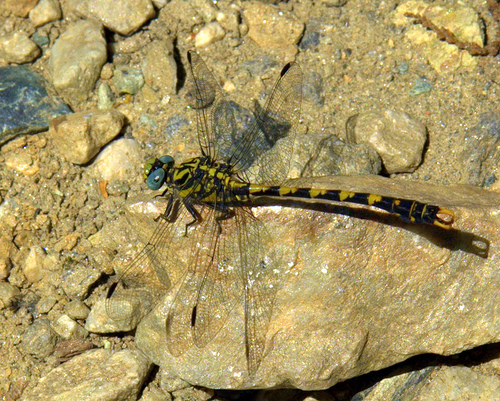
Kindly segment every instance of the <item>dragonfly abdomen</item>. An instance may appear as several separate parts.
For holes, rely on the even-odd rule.
[[[402,199],[384,196],[368,193],[363,193],[341,190],[333,190],[310,188],[301,188],[277,186],[264,186],[251,184],[248,189],[250,197],[258,197],[262,196],[271,197],[282,197],[302,199],[312,199],[339,202],[344,202],[372,206],[399,216],[405,221],[413,223],[437,225],[443,228],[450,228],[453,222],[454,216],[452,212],[446,209],[413,200]]]

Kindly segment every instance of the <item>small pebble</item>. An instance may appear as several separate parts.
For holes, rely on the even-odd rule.
[[[57,340],[57,336],[50,326],[50,322],[46,319],[41,319],[31,324],[23,335],[22,338],[22,344],[24,349],[30,354],[39,358],[44,358],[50,355],[54,351]]]
[[[101,83],[103,84],[99,85],[98,92],[98,103],[97,108],[100,110],[110,109],[114,106],[115,102],[115,97],[110,87],[107,83]]]
[[[46,255],[43,249],[39,246],[33,246],[30,251],[23,264],[22,265],[22,270],[28,281],[28,282],[33,283],[40,281],[44,277],[46,276],[47,272],[44,267],[44,262]]]
[[[14,34],[6,36],[0,37],[0,59],[2,59],[6,62],[20,64],[31,62],[40,55],[40,48],[30,39],[26,33],[22,32],[15,32]]]
[[[88,336],[88,332],[81,326],[67,315],[61,315],[52,325],[53,330],[62,338],[66,340],[72,339],[75,340],[80,340],[84,339]]]
[[[210,44],[220,40],[225,37],[225,32],[218,22],[211,22],[203,27],[197,34],[195,38],[195,47],[204,47]]]
[[[103,149],[92,165],[97,171],[101,179],[110,181],[113,180],[130,180],[135,181],[138,173],[138,166],[142,165],[141,149],[138,143],[133,139],[122,138],[114,141]]]
[[[61,8],[58,0],[40,0],[36,6],[29,12],[29,18],[33,23],[35,27],[41,26],[49,22],[61,19],[62,15]]]
[[[350,117],[347,123],[347,139],[348,143],[364,143],[368,144],[375,149],[381,158],[385,169],[389,174],[407,172],[412,172],[420,165],[422,158],[424,146],[427,139],[427,131],[425,126],[419,121],[414,119],[404,112],[386,109],[386,110],[367,112]]]
[[[277,8],[271,5],[256,2],[254,3],[245,3],[249,5],[243,11],[243,16],[249,27],[248,36],[260,46],[266,48],[279,48],[298,44],[304,30],[304,24],[292,14],[285,11],[281,11]]]
[[[84,164],[88,162],[98,153],[101,148],[119,134],[126,118],[116,110],[111,109],[109,110],[99,110],[75,113],[70,115],[58,117],[50,122],[50,128],[49,132],[60,154],[73,163],[78,164]]]
[[[115,86],[117,91],[119,95],[127,94],[131,94],[133,95],[139,92],[145,82],[144,77],[141,71],[136,69],[124,66],[125,67],[120,67],[115,70],[113,78],[113,82]]]
[[[11,306],[21,295],[19,289],[8,282],[0,281],[0,309],[6,308]]]
[[[67,270],[62,278],[62,288],[68,297],[73,300],[82,300],[86,298],[90,289],[101,276],[102,274],[100,270],[82,265],[78,265],[77,267]]]
[[[71,301],[67,304],[66,304],[64,309],[70,318],[79,320],[83,320],[87,318],[90,310],[88,306],[83,302],[78,300],[73,300],[75,301]]]
[[[57,302],[57,299],[53,296],[45,296],[47,297],[42,297],[38,302],[36,306],[36,312],[39,314],[46,314],[52,310],[52,309]]]

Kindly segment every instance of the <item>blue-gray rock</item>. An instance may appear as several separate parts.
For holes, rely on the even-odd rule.
[[[41,77],[28,67],[20,66],[12,66],[8,67],[0,68],[0,108],[2,112],[0,115],[0,145],[19,135],[31,134],[43,131],[48,129],[50,120],[55,117],[66,114],[71,113],[69,107],[56,98],[49,96],[45,88],[45,84]]]
[[[57,341],[57,336],[53,330],[51,329],[49,321],[45,319],[42,319],[32,323],[23,335],[22,340],[23,348],[30,354],[40,358],[45,358],[53,352]]]

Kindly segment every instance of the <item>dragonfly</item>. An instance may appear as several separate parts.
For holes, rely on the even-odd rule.
[[[447,209],[409,199],[401,199],[374,194],[330,189],[283,186],[288,171],[301,110],[303,72],[295,61],[285,65],[264,106],[256,114],[255,121],[240,135],[233,106],[227,101],[219,84],[200,56],[191,50],[187,55],[190,78],[186,97],[190,107],[195,110],[198,141],[201,155],[178,163],[169,155],[149,159],[144,166],[144,179],[151,190],[164,188],[159,196],[167,201],[164,212],[155,219],[156,225],[151,238],[107,292],[106,311],[113,320],[120,321],[133,311],[134,306],[128,303],[127,291],[139,291],[150,309],[173,287],[177,288],[165,321],[167,349],[174,356],[179,356],[192,346],[205,347],[222,329],[236,304],[242,304],[244,312],[245,353],[249,375],[254,376],[265,354],[266,335],[272,315],[274,301],[284,267],[279,251],[270,245],[270,236],[264,222],[251,212],[256,200],[262,198],[279,200],[284,198],[316,200],[324,202],[345,202],[371,206],[399,216],[406,222],[432,225],[447,229],[453,225],[454,215]]]

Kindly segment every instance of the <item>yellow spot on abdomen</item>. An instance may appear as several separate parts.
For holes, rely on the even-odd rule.
[[[292,194],[296,192],[297,192],[298,188],[290,187],[280,187],[279,191],[279,195],[282,196],[283,196],[287,195],[291,193]]]
[[[312,188],[309,192],[311,198],[313,198],[317,197],[321,195],[325,195],[327,192],[327,190],[325,189],[320,189]]]
[[[368,199],[368,205],[372,205],[378,203],[382,201],[382,196],[373,194],[369,194]]]
[[[339,197],[340,201],[344,201],[348,198],[351,198],[355,196],[355,192],[347,191],[340,191]]]

